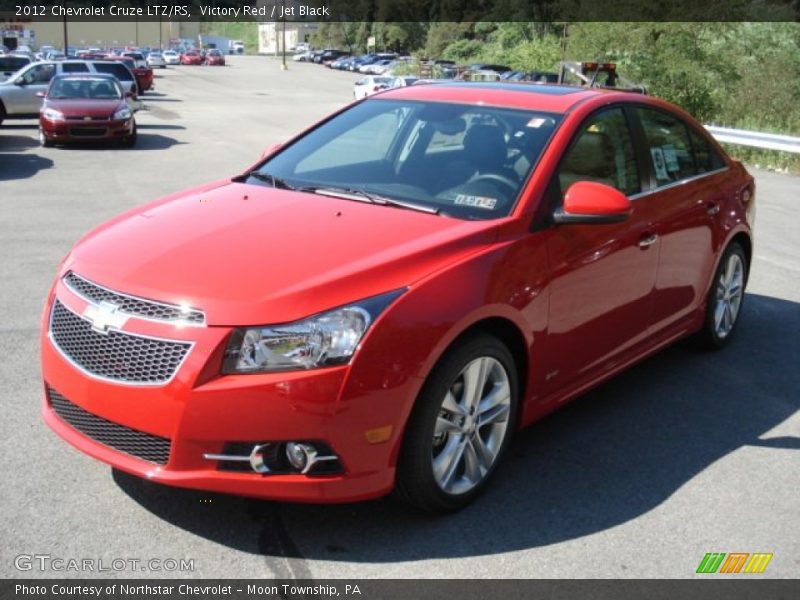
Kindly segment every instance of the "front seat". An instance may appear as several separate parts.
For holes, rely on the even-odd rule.
[[[487,174],[497,174],[517,182],[518,177],[516,172],[506,166],[506,161],[508,157],[508,150],[504,134],[501,128],[493,125],[483,124],[472,125],[465,135],[463,143],[465,156],[476,175]]]

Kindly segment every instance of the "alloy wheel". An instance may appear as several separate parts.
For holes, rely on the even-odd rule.
[[[744,289],[744,267],[741,257],[736,253],[730,253],[726,263],[720,274],[716,288],[716,303],[714,311],[714,326],[716,335],[721,339],[728,336],[736,322],[740,308]]]

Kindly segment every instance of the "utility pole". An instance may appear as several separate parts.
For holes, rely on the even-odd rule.
[[[282,61],[281,70],[287,70],[286,57],[286,19],[285,0],[283,0],[282,3],[283,18],[282,29]]]
[[[68,35],[67,18],[68,17],[64,16],[63,21],[63,27],[64,49],[64,55],[67,56],[69,55],[68,46]]]

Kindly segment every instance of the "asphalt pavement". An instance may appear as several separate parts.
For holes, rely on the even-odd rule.
[[[392,499],[337,506],[296,505],[266,502],[167,488],[117,472],[71,448],[45,427],[39,415],[41,384],[38,361],[38,329],[44,298],[60,259],[84,232],[125,209],[195,184],[240,173],[265,149],[350,101],[355,75],[292,62],[287,72],[269,57],[232,57],[228,67],[175,67],[156,72],[156,91],[144,97],[149,110],[138,115],[139,143],[135,149],[40,148],[35,121],[7,121],[0,129],[0,384],[2,479],[0,486],[0,577],[329,577],[456,578],[691,577],[706,552],[770,552],[775,554],[763,577],[799,577],[800,567],[800,178],[754,170],[757,182],[756,252],[740,327],[730,347],[707,355],[684,343],[669,348],[520,434],[489,490],[474,505],[452,516],[419,516]],[[18,556],[90,559],[109,568],[114,559],[137,559],[145,564],[99,573],[41,569]],[[146,571],[150,560],[192,560],[193,571]]]

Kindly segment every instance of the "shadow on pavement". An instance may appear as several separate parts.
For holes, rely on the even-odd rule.
[[[436,517],[418,514],[389,499],[346,505],[297,505],[253,500],[171,488],[113,471],[114,482],[132,499],[162,519],[202,537],[239,550],[263,555],[272,566],[285,557],[372,563],[485,555],[542,546],[593,534],[630,521],[659,505],[690,479],[741,446],[754,445],[782,452],[800,449],[797,437],[761,437],[800,408],[800,374],[795,343],[800,336],[800,306],[792,302],[748,293],[740,326],[730,346],[719,353],[700,353],[689,341],[673,346],[620,375],[518,435],[489,489],[471,506],[453,515]]]
[[[32,177],[44,169],[52,168],[54,164],[52,160],[35,154],[25,153],[5,153],[2,144],[0,144],[0,181],[6,181],[16,179],[23,179]]]

